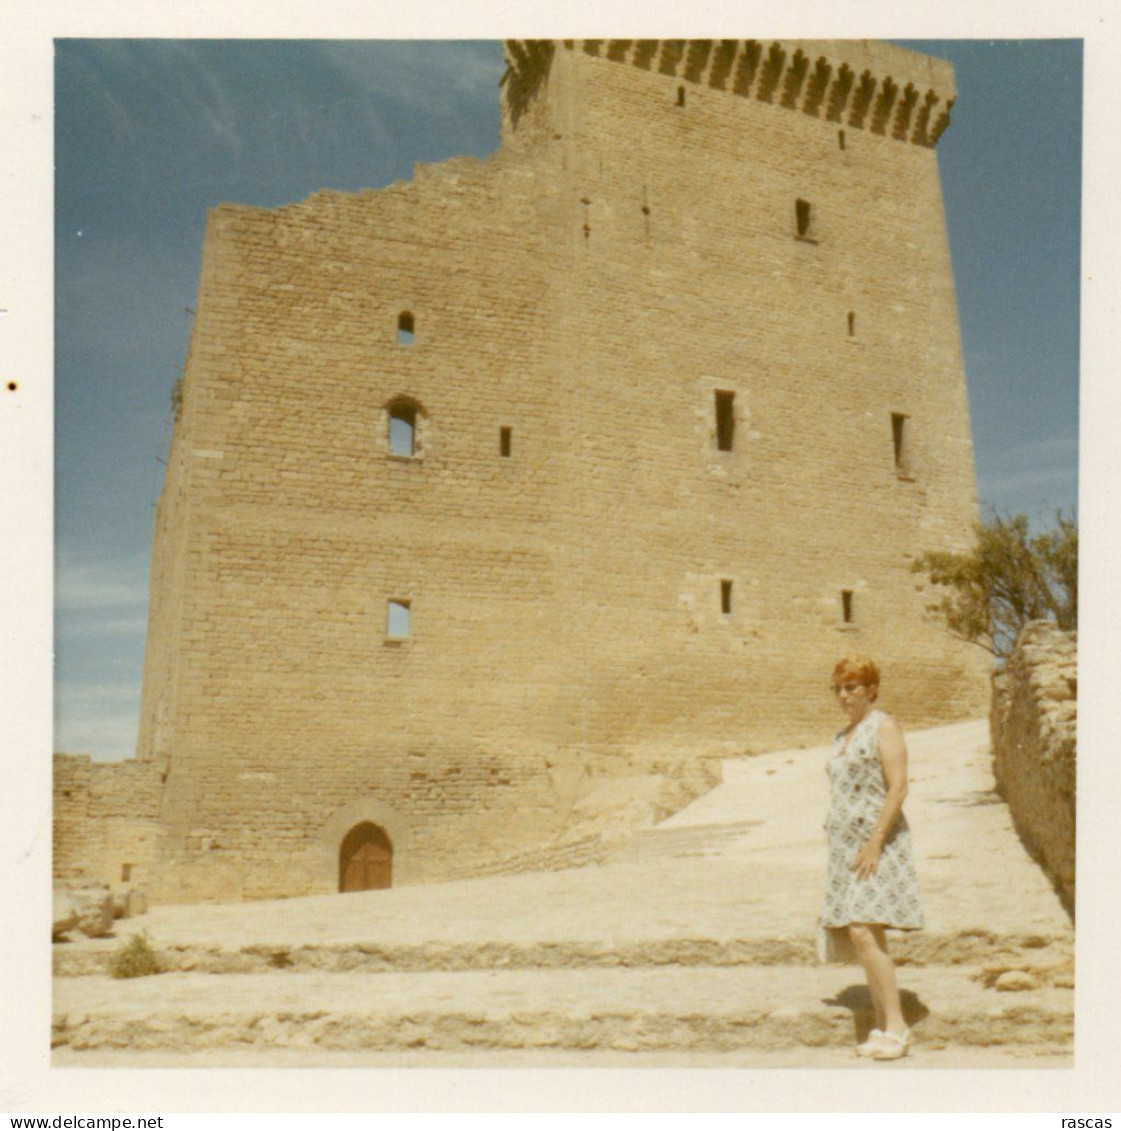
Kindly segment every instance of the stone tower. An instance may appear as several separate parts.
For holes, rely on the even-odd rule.
[[[853,649],[874,655],[884,671],[883,703],[909,726],[983,714],[988,688],[985,657],[945,634],[908,564],[926,548],[965,549],[976,510],[970,429],[935,148],[955,93],[949,64],[876,42],[510,41],[500,150],[488,160],[458,159],[417,169],[413,181],[355,194],[326,191],[279,210],[221,205],[209,217],[196,318],[155,536],[139,759],[161,778],[157,846],[146,869],[154,901],[255,898],[439,879],[560,836],[588,782],[773,747],[822,742],[836,725],[827,683],[834,660]]]

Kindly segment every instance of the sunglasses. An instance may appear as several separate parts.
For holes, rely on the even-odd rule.
[[[846,683],[842,685],[833,685],[832,689],[835,696],[839,696],[843,691],[851,695],[865,685],[861,683]]]

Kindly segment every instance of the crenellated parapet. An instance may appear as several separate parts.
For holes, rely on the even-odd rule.
[[[777,105],[791,111],[932,149],[948,126],[955,97],[952,68],[946,63],[882,43],[859,40],[818,41],[585,39],[581,40],[508,40],[503,44],[508,67],[502,81],[505,103],[512,122],[516,123],[549,73],[557,50],[577,52],[743,97]]]

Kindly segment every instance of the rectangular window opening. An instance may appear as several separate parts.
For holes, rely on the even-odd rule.
[[[851,337],[855,335],[855,320],[856,316],[854,311],[849,311],[847,316],[848,334]]]
[[[811,227],[812,212],[810,202],[798,198],[796,202],[796,231],[799,238],[808,239],[812,236]]]
[[[501,456],[507,458],[511,457],[512,451],[512,429],[509,427],[500,427],[500,452]]]
[[[853,605],[854,591],[845,589],[841,591],[842,613],[843,623],[848,624],[853,623]]]
[[[388,603],[387,618],[387,635],[391,638],[398,639],[410,636],[411,604],[407,601],[391,599]]]
[[[892,422],[893,456],[896,473],[902,477],[908,477],[910,473],[910,439],[909,430],[907,426],[908,418],[905,414],[893,413],[891,418]]]
[[[718,451],[731,451],[733,447],[735,425],[734,408],[734,392],[717,390],[715,394],[715,400],[717,443]]]
[[[721,595],[721,610],[723,614],[730,615],[732,611],[732,594],[733,582],[729,579],[722,579],[720,583]]]

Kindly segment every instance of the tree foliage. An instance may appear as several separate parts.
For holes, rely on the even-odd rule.
[[[961,638],[985,647],[1000,659],[1008,657],[1023,626],[1030,620],[1049,619],[1067,631],[1077,628],[1077,587],[1078,533],[1076,520],[1057,512],[1055,529],[1032,536],[1026,515],[1003,517],[996,513],[975,527],[976,541],[971,553],[928,551],[913,562],[912,571],[925,573],[943,591],[939,601],[929,607],[942,613],[951,632]]]

